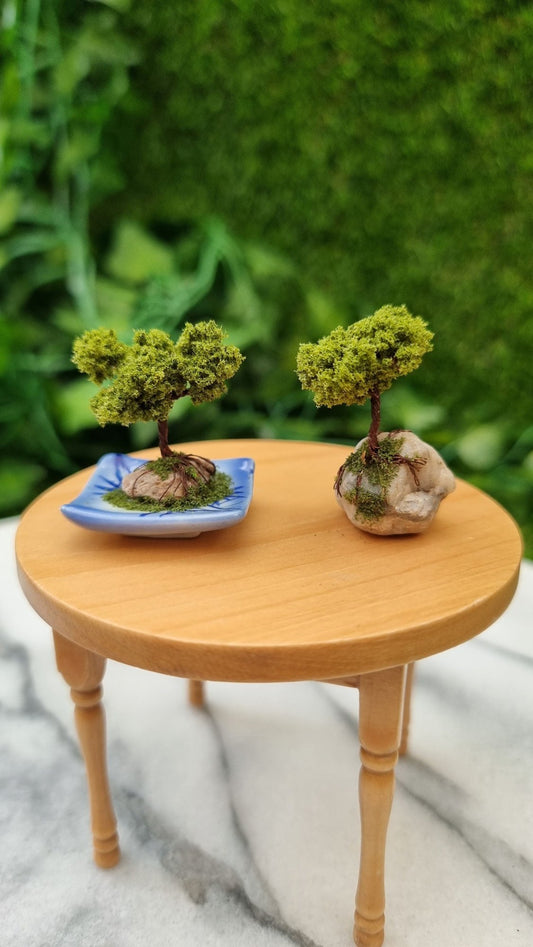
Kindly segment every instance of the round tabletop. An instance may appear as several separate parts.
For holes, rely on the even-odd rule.
[[[65,519],[59,508],[79,494],[94,469],[84,470],[58,483],[35,500],[21,518],[16,544],[20,581],[30,604],[56,631],[92,651],[121,662],[169,674],[201,680],[254,681],[323,680],[345,677],[407,663],[457,645],[487,628],[508,606],[516,587],[522,551],[521,536],[512,518],[492,499],[463,481],[443,502],[428,532],[420,535],[381,537],[361,532],[350,523],[334,499],[333,484],[336,472],[350,450],[345,446],[270,440],[223,440],[180,445],[184,449],[216,459],[249,456],[256,461],[254,494],[247,516],[237,525],[190,539],[146,539],[87,530]],[[137,456],[156,456],[155,451],[145,451]]]

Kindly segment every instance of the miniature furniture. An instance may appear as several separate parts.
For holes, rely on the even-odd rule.
[[[17,535],[17,555],[21,585],[34,610],[53,628],[58,668],[70,686],[88,778],[96,863],[105,868],[116,864],[120,853],[106,771],[104,720],[101,700],[105,658],[189,679],[191,702],[202,703],[202,681],[265,682],[308,680],[329,681],[359,687],[361,847],[354,938],[359,947],[377,947],[383,942],[385,842],[400,742],[408,667],[416,660],[454,646],[481,632],[503,612],[515,591],[522,550],[518,529],[506,512],[484,493],[462,482],[443,504],[429,532],[416,536],[380,538],[354,529],[334,500],[332,483],[350,448],[316,443],[234,440],[186,445],[186,449],[215,458],[250,455],[256,462],[255,492],[248,515],[239,525],[190,540],[143,539],[84,530],[65,519],[58,508],[78,494],[90,475],[85,470],[55,485],[32,504],[22,518]]]

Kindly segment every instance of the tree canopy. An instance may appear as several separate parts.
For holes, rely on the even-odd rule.
[[[433,334],[421,317],[412,316],[405,306],[385,305],[370,316],[362,319],[347,327],[338,327],[316,343],[302,343],[297,354],[297,373],[303,388],[312,391],[317,406],[362,404],[389,388],[395,379],[411,372],[419,366],[425,353],[431,350]]]
[[[194,404],[216,400],[227,391],[226,383],[237,371],[244,359],[238,348],[224,342],[226,335],[214,320],[193,324],[187,322],[177,342],[173,341],[167,333],[157,329],[135,331],[131,345],[121,342],[113,330],[102,328],[88,331],[75,341],[73,351],[73,363],[96,384],[107,382],[91,400],[90,406],[100,424],[117,423],[127,426],[136,421],[162,421],[166,419],[174,401],[188,395]]]

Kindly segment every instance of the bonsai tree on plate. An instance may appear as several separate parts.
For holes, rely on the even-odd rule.
[[[421,532],[431,522],[442,497],[453,488],[453,477],[435,451],[410,432],[380,433],[381,397],[396,379],[413,371],[419,366],[425,353],[431,350],[433,335],[423,318],[412,316],[405,306],[385,305],[373,314],[345,328],[339,327],[318,342],[300,344],[297,357],[297,373],[303,388],[312,391],[317,406],[361,405],[370,399],[371,421],[368,436],[359,443],[338,472],[335,484],[337,498],[354,524],[370,532],[385,533]]]
[[[174,499],[187,498],[199,492],[216,474],[215,464],[207,458],[172,450],[169,445],[168,416],[174,402],[188,395],[195,405],[215,400],[227,391],[226,382],[236,373],[244,358],[237,347],[224,343],[225,333],[213,320],[195,324],[187,323],[176,343],[166,333],[157,329],[135,331],[131,345],[119,340],[114,330],[102,328],[87,331],[74,342],[72,359],[75,365],[96,384],[102,386],[89,404],[100,424],[117,423],[127,426],[136,421],[157,421],[161,459],[147,464],[125,477],[122,483],[122,491],[131,497],[151,497],[167,504]]]

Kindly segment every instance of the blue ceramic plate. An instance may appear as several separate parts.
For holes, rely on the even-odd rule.
[[[134,458],[128,455],[112,453],[102,456],[92,476],[83,491],[72,502],[62,506],[61,511],[68,519],[85,528],[112,533],[155,538],[193,538],[203,532],[225,528],[236,524],[246,516],[252,496],[253,486],[254,461],[249,458],[224,459],[214,461],[218,470],[229,475],[233,482],[233,494],[208,506],[181,512],[137,512],[114,507],[104,499],[104,494],[120,486],[123,477],[145,462],[142,458]]]

